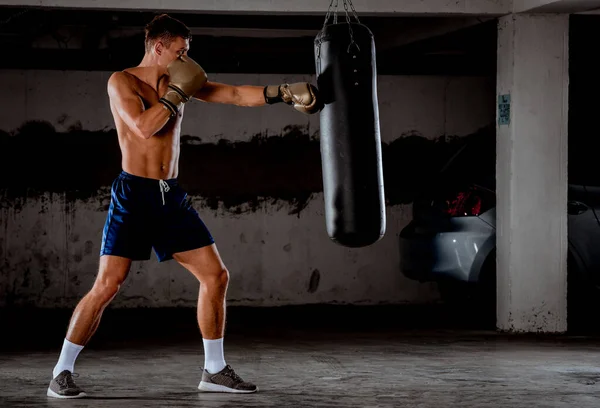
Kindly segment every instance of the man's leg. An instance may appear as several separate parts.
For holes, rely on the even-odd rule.
[[[203,339],[209,341],[222,340],[224,335],[226,312],[226,306],[225,302],[229,276],[228,272],[220,257],[214,244],[210,246],[173,255],[174,259],[187,269],[197,278],[200,283],[197,310],[198,323]],[[222,359],[217,355],[213,361],[207,358],[205,368],[213,373],[222,370],[225,366],[224,358]],[[224,361],[219,367],[219,359]]]
[[[100,257],[99,272],[92,288],[82,299],[74,310],[59,359],[53,371],[53,379],[47,392],[48,396],[59,398],[80,398],[86,395],[74,383],[72,379],[75,361],[79,353],[88,342],[97,329],[103,312],[115,296],[128,273],[131,265],[131,260],[114,256],[105,255]]]
[[[173,258],[192,273],[200,281],[197,315],[199,327],[204,341],[205,363],[204,371],[199,388],[204,391],[244,393],[255,392],[259,389],[254,385],[242,380],[225,361],[223,351],[223,344],[226,315],[226,296],[229,279],[229,273],[221,259],[215,244],[200,248],[174,254]]]

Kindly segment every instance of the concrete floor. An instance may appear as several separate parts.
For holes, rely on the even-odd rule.
[[[247,316],[232,319],[225,344],[226,358],[243,377],[256,383],[260,388],[260,393],[249,395],[207,394],[196,392],[203,360],[202,343],[189,319],[193,311],[180,312],[177,318],[165,316],[153,319],[151,311],[145,311],[142,318],[131,312],[106,316],[96,337],[79,357],[76,367],[81,376],[76,380],[90,395],[89,399],[68,401],[49,399],[45,396],[51,370],[57,358],[67,315],[55,316],[52,324],[38,320],[36,326],[42,330],[33,335],[15,320],[4,320],[4,326],[14,336],[5,336],[0,354],[0,407],[60,406],[77,407],[298,407],[449,407],[600,407],[600,338],[593,336],[508,336],[485,330],[419,327],[389,324],[355,324],[352,329],[340,319],[307,324],[290,315],[283,325],[264,316],[251,325],[240,324]]]

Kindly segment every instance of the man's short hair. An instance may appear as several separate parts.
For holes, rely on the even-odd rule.
[[[159,40],[163,42],[167,48],[175,38],[180,37],[191,41],[191,31],[184,23],[166,14],[160,14],[153,18],[154,19],[145,26],[145,48],[146,52],[149,52],[156,41]]]

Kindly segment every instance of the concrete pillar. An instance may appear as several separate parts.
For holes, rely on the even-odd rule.
[[[501,331],[561,333],[567,330],[567,133],[568,111],[568,15],[523,15],[502,16],[498,25],[497,132],[497,326]]]

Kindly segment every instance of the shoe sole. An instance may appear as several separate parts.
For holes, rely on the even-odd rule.
[[[87,397],[87,395],[85,392],[81,392],[80,394],[72,396],[66,396],[58,394],[50,389],[49,387],[47,391],[47,396],[50,397],[62,399],[74,399]]]
[[[250,393],[254,393],[258,391],[258,388],[250,391],[246,390],[238,390],[227,387],[220,385],[201,381],[198,387],[199,391],[208,392],[233,393],[242,393],[246,394]]]

